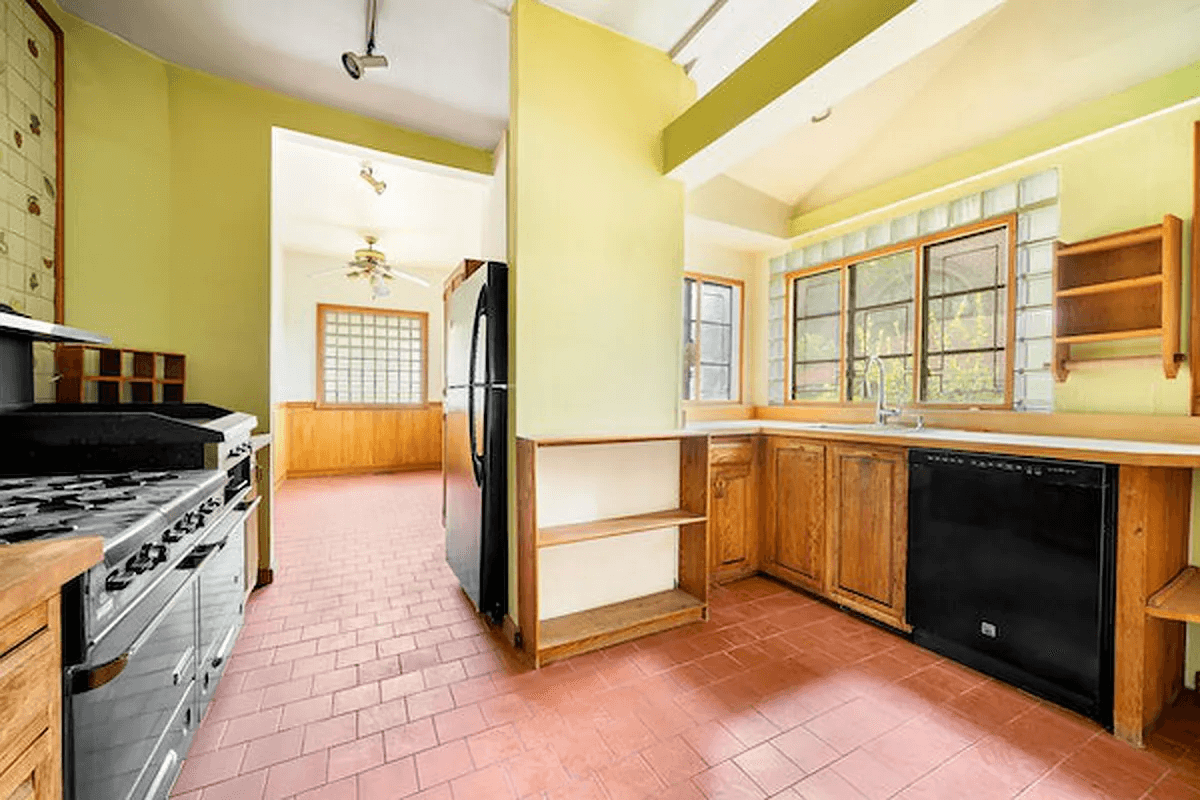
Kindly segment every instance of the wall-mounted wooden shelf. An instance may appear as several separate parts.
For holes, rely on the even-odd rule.
[[[1165,586],[1150,597],[1146,605],[1146,614],[1157,618],[1190,622],[1200,622],[1200,569],[1194,566],[1188,566],[1183,570]]]
[[[184,401],[186,374],[186,357],[179,354],[83,345],[60,345],[56,352],[56,366],[59,376],[56,391],[57,402],[115,404],[131,402],[140,403],[180,403]]]
[[[605,519],[574,524],[541,528],[538,532],[538,547],[549,547],[576,542],[622,535],[701,522],[705,522],[706,516],[679,509]]]
[[[1180,303],[1182,260],[1182,221],[1168,214],[1161,224],[1123,232],[1068,245],[1060,242],[1056,248],[1055,281],[1055,346],[1054,369],[1056,380],[1067,380],[1072,345],[1101,342],[1111,342],[1154,337],[1160,339],[1163,370],[1167,378],[1175,378],[1184,357],[1180,352]]]
[[[708,619],[708,566],[709,440],[707,434],[678,431],[640,435],[611,435],[534,439],[521,437],[517,439],[518,605],[517,611],[520,646],[534,667],[703,619]],[[538,449],[601,445],[630,446],[678,441],[679,461],[678,508],[543,527],[538,526]],[[572,552],[562,549],[582,542],[677,527],[679,532],[676,587],[559,616],[543,618],[540,573],[551,565],[542,563],[543,558],[562,567]],[[592,477],[582,486],[603,496],[603,487],[594,487]],[[620,581],[620,574],[612,574],[603,580]],[[631,450],[629,458],[637,458],[637,450]],[[546,552],[555,549],[554,559]]]

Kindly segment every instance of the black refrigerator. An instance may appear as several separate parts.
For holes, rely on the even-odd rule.
[[[478,267],[449,297],[446,306],[446,392],[444,402],[445,457],[443,462],[445,499],[446,557],[464,591],[479,611],[494,623],[500,623],[507,609],[508,583],[507,545],[508,349],[508,268],[504,263],[488,262]]]

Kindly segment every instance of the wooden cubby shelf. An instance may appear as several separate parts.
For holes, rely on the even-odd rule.
[[[1200,622],[1200,569],[1194,566],[1187,566],[1165,586],[1150,597],[1147,602],[1146,612],[1150,617],[1187,622]]]
[[[708,618],[709,557],[708,552],[709,463],[707,434],[677,431],[636,435],[592,435],[517,439],[517,616],[514,641],[534,667]],[[623,465],[633,465],[628,459],[649,458],[638,478],[659,474],[673,454],[662,449],[673,440],[678,442],[677,499],[666,500],[666,490],[675,495],[676,486],[659,485],[631,506],[676,503],[679,507],[568,524],[539,526],[539,513],[571,520],[575,507],[563,505],[564,481],[598,509],[617,507],[630,508],[629,485],[605,483],[592,458],[613,458],[610,448],[635,448],[619,456]],[[670,528],[678,528],[677,554],[674,560],[674,586],[661,591],[653,590],[672,583],[655,570],[668,565],[655,562],[649,579],[622,585],[628,553],[637,553],[638,542],[612,542],[608,561],[585,550],[571,551],[570,546],[584,542]],[[582,569],[592,581],[616,590],[590,595],[590,602],[574,597],[564,604],[562,569]],[[606,603],[606,599],[640,592],[650,593]],[[539,482],[546,493],[541,510],[538,501]],[[541,616],[552,606],[560,610],[556,616]],[[561,449],[577,447],[584,452],[563,454]],[[597,606],[561,613],[591,602]],[[545,449],[556,450],[558,455],[538,455]],[[558,589],[545,581],[557,577]],[[660,443],[649,451],[637,447]]]
[[[1054,374],[1060,382],[1068,378],[1072,345],[1121,341],[1153,337],[1161,339],[1162,365],[1166,378],[1175,378],[1184,359],[1180,351],[1182,246],[1182,220],[1168,214],[1161,224],[1113,234],[1069,245],[1061,243],[1056,244],[1054,279],[1055,332]]]
[[[674,589],[542,621],[539,644],[539,661],[543,664],[579,653],[585,652],[616,644],[703,618],[705,602],[680,589]]]
[[[678,526],[705,521],[706,516],[679,509],[605,519],[574,524],[541,528],[538,532],[538,547],[547,547]]]
[[[139,403],[180,403],[184,401],[186,372],[184,355],[88,345],[64,345],[59,346],[56,352],[56,365],[59,378],[56,389],[56,400],[61,403],[78,403],[93,402],[102,404]]]

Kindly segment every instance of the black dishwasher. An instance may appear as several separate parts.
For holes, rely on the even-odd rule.
[[[910,452],[908,577],[907,590],[908,615],[915,643],[1083,714],[1111,728],[1112,716],[1117,467],[1109,465],[976,454],[939,450],[914,450]]]

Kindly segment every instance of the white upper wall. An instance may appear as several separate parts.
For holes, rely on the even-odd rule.
[[[273,383],[277,388],[275,402],[311,402],[316,400],[316,368],[317,304],[323,303],[424,312],[428,313],[428,401],[440,402],[443,389],[443,314],[442,277],[435,272],[423,270],[417,273],[431,281],[429,288],[408,281],[396,280],[390,282],[391,295],[377,300],[372,299],[369,285],[364,279],[352,280],[336,273],[310,277],[313,273],[338,267],[342,259],[287,250],[283,254],[284,300],[281,359],[273,370]]]
[[[279,129],[273,137],[271,403],[316,401],[316,307],[321,303],[424,312],[428,314],[428,402],[440,402],[443,390],[443,286],[448,275],[465,259],[504,258],[505,238],[504,169],[498,169],[497,178],[456,170]],[[390,296],[373,300],[368,282],[349,278],[338,271],[350,261],[366,234],[375,235],[390,267],[428,280],[428,288],[400,278],[389,282]],[[388,187],[379,195],[358,175],[365,160]]]

